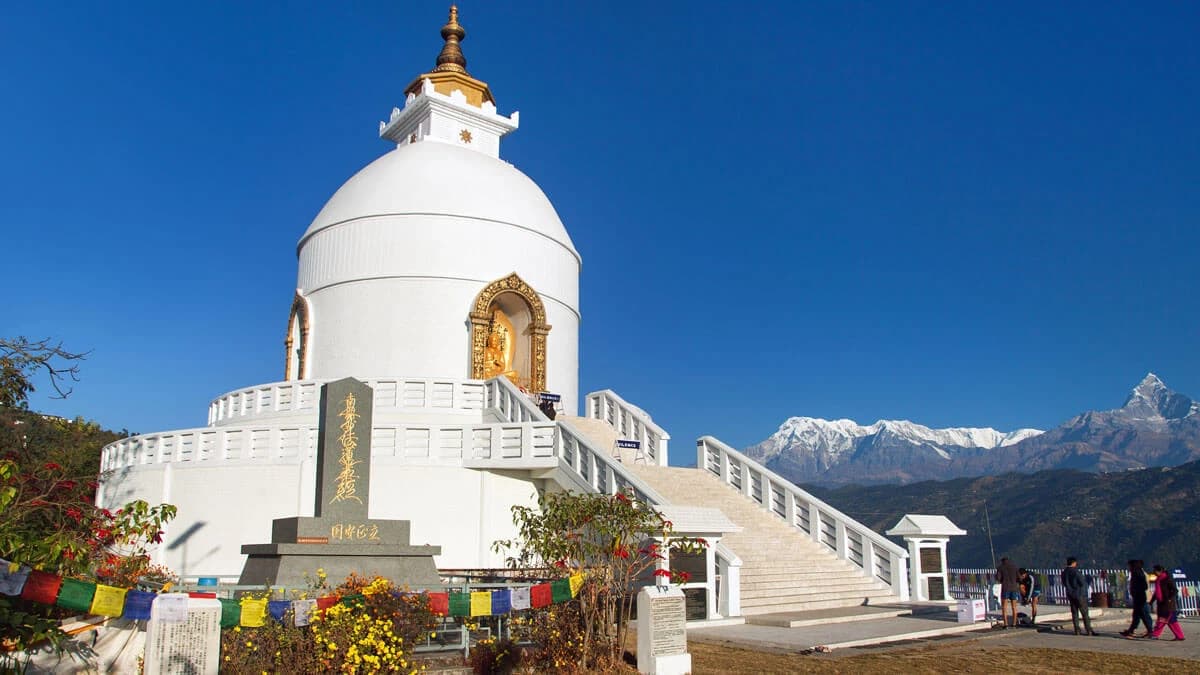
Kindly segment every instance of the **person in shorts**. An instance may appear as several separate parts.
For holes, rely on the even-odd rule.
[[[1004,628],[1017,626],[1017,604],[1021,597],[1020,588],[1019,569],[1013,562],[1006,557],[1002,557],[997,572],[997,578],[1001,585],[1001,606]],[[1011,607],[1011,622],[1009,617]]]
[[[1026,605],[1030,606],[1030,623],[1036,625],[1037,609],[1041,592],[1040,583],[1037,577],[1028,570],[1020,567],[1019,574],[1021,599],[1022,605]]]

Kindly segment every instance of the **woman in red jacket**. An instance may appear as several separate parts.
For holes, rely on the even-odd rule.
[[[1156,574],[1155,585],[1155,597],[1157,609],[1157,622],[1149,638],[1157,640],[1165,627],[1170,627],[1177,641],[1185,640],[1184,634],[1178,620],[1177,603],[1178,591],[1171,574],[1160,565],[1155,565],[1154,570]]]

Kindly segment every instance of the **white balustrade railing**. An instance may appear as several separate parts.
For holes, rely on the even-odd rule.
[[[587,394],[586,416],[590,418],[605,421],[614,428],[622,439],[641,441],[650,463],[664,466],[668,466],[668,443],[671,437],[666,431],[652,421],[649,415],[639,408],[627,402],[610,389]]]
[[[459,425],[449,424],[373,424],[371,444],[373,458],[395,458],[401,462],[461,464],[466,460],[485,460],[513,468],[557,466],[556,429],[554,422],[538,423],[490,423]],[[111,443],[102,450],[101,471],[112,471],[141,466],[169,463],[192,466],[237,463],[275,463],[291,459],[298,461],[316,456],[317,429],[315,425],[256,427],[209,427],[135,436]]]
[[[908,554],[905,549],[803,490],[756,462],[711,436],[703,436],[697,442],[697,466],[714,474],[724,483],[760,505],[841,558],[847,560],[862,569],[864,575],[878,580],[889,586],[901,600],[909,600],[907,565]]]
[[[377,378],[364,380],[374,390],[374,408],[377,413],[393,411],[418,412],[457,412],[480,411],[484,408],[485,383],[477,380],[461,380],[434,378]],[[230,392],[214,399],[209,405],[208,422],[209,426],[243,423],[257,418],[318,411],[321,385],[329,380],[298,380],[272,383]]]
[[[629,469],[611,456],[611,449],[605,450],[597,447],[566,420],[557,420],[559,433],[556,439],[556,447],[563,464],[592,489],[602,494],[616,494],[620,492],[632,492],[634,496],[652,505],[660,505],[670,503],[650,486],[632,473]]]
[[[550,421],[537,406],[532,396],[520,390],[506,377],[499,376],[483,382],[483,408],[494,411],[503,421],[511,422]]]

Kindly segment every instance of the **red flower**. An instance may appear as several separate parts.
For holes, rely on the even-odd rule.
[[[624,546],[618,546],[614,553],[617,557],[625,559],[629,558],[630,554],[628,548]]]
[[[679,580],[679,583],[686,583],[690,581],[691,577],[690,573],[686,571],[680,571],[677,576]]]
[[[49,462],[44,464],[43,469],[50,471],[56,471],[62,469],[61,465],[53,462]]]
[[[158,530],[151,538],[152,543],[161,543],[164,533],[164,531]]]
[[[667,569],[660,569],[662,568],[654,570],[653,576],[658,577],[671,577],[671,572]]]
[[[57,482],[56,489],[70,490],[75,488],[77,484],[75,480],[65,480]]]
[[[619,501],[628,503],[629,501],[628,497],[623,493],[617,493],[615,498]]]
[[[102,528],[97,528],[95,532],[96,537],[100,539],[106,539],[112,534],[109,530]]]
[[[66,515],[70,518],[74,519],[78,519],[82,517],[82,513],[79,508],[71,507],[66,510]]]

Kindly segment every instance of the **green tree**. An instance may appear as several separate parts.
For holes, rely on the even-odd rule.
[[[28,396],[34,389],[33,379],[39,375],[49,380],[58,397],[70,394],[69,383],[77,381],[79,362],[85,355],[68,351],[58,342],[0,338],[0,558],[66,576],[97,578],[118,585],[130,585],[149,569],[148,546],[161,540],[163,525],[175,516],[175,507],[167,504],[152,506],[143,501],[131,502],[114,513],[94,505],[101,446],[121,436],[104,430],[94,423],[39,415],[28,410]],[[0,598],[0,643],[6,649],[21,650],[46,638],[57,647],[65,637],[59,630],[55,609],[34,606],[18,598]]]
[[[542,570],[562,578],[578,572],[584,574],[584,582],[578,595],[581,641],[574,656],[578,667],[585,671],[620,662],[637,587],[651,583],[656,574],[670,575],[675,582],[686,582],[686,575],[671,573],[668,569],[656,570],[667,557],[663,553],[668,550],[692,553],[702,551],[706,545],[703,540],[679,536],[673,531],[673,525],[649,504],[625,494],[605,495],[556,492],[542,495],[537,508],[514,506],[512,512],[519,534],[517,539],[497,541],[492,548],[506,555],[506,563],[511,569]]]

